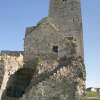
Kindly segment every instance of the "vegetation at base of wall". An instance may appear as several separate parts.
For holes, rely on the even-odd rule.
[[[100,92],[86,92],[86,96],[89,97],[100,97]]]

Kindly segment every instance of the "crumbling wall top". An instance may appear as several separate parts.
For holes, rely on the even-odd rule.
[[[22,51],[12,51],[4,50],[6,51],[1,51],[0,53],[1,57],[3,55],[16,56],[24,55],[24,52]]]

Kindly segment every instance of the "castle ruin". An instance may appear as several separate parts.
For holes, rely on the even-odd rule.
[[[84,63],[83,42],[82,20],[81,14],[80,1],[81,0],[50,0],[50,4],[49,13],[48,17],[43,18],[37,25],[37,26],[28,27],[26,30],[24,42],[24,53],[22,54],[23,58],[22,57],[18,64],[17,70],[14,70],[14,73],[10,74],[4,90],[2,94],[1,100],[82,100],[85,94],[85,81],[86,75]],[[4,76],[4,70],[5,66],[4,63],[2,68],[1,65],[1,59],[0,62],[0,66],[2,70]],[[2,81],[3,80],[3,76],[2,76],[0,81]],[[11,69],[13,69],[14,65],[13,65]],[[19,55],[16,59],[18,59]],[[2,82],[0,82],[1,86]]]

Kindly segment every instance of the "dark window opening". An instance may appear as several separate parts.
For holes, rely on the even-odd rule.
[[[58,46],[53,46],[53,52],[58,53]]]

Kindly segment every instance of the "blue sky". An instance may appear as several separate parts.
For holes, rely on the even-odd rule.
[[[28,26],[32,26],[36,25],[37,22],[45,16],[49,15],[48,14],[48,12],[49,0],[0,0],[0,50],[23,50],[23,41],[25,32],[25,28]],[[87,71],[87,87],[93,86],[96,87],[100,87],[100,57],[100,52],[99,54],[100,48],[100,27],[99,29],[100,23],[100,4],[100,0],[81,0],[82,11],[83,23],[84,41],[84,42],[85,62]]]

